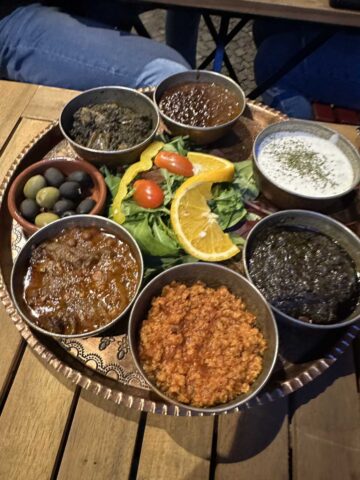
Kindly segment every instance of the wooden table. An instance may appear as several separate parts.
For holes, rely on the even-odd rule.
[[[339,9],[332,8],[329,4],[329,0],[223,0],[220,2],[217,0],[154,0],[139,0],[139,3],[147,3],[156,4],[170,8],[173,6],[196,8],[207,11],[211,10],[225,12],[229,12],[233,14],[241,15],[245,14],[259,16],[265,16],[315,22],[339,25],[360,27],[360,11]]]
[[[201,480],[205,479],[230,480],[241,479],[288,480],[355,480],[360,478],[360,417],[359,400],[360,344],[355,345],[331,368],[315,381],[291,396],[270,404],[252,409],[244,413],[218,417],[196,418],[174,418],[142,413],[102,400],[71,384],[64,377],[60,377],[41,360],[21,338],[2,307],[0,307],[0,480],[84,479]],[[76,93],[72,91],[1,81],[0,89],[0,180],[23,147],[51,121],[57,118],[63,104]],[[343,132],[352,136],[355,131],[342,125]]]

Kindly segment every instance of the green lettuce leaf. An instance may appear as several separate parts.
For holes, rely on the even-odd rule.
[[[253,175],[253,171],[252,160],[251,159],[244,161],[235,163],[235,174],[233,184],[237,186],[242,196],[243,201],[250,201],[255,199],[259,195],[259,191],[256,185],[255,180]]]
[[[176,239],[174,233],[162,220],[160,216],[154,216],[150,219],[149,216],[144,216],[143,219],[140,218],[132,220],[127,219],[123,226],[132,234],[139,244],[142,251],[147,254],[153,256],[175,256],[179,254],[181,248]]]
[[[244,205],[244,201],[248,201],[256,198],[259,193],[254,180],[252,164],[251,160],[240,162],[234,164],[235,169],[234,180],[231,182],[227,182],[215,184],[212,188],[212,199],[208,202],[211,209],[218,217],[219,224],[223,230],[230,229],[246,218],[247,211]]]
[[[110,192],[112,198],[114,198],[118,190],[119,184],[121,179],[121,175],[117,174],[112,174],[106,166],[101,166],[100,171],[104,177],[105,182]]]
[[[214,185],[212,189],[212,194],[213,198],[208,202],[211,209],[218,217],[218,222],[221,228],[225,230],[230,228],[237,224],[245,217],[247,212],[243,204],[241,192],[231,183],[220,183]]]

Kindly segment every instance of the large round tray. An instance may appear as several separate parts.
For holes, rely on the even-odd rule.
[[[190,410],[167,404],[149,389],[133,363],[128,346],[125,326],[106,332],[106,336],[85,339],[58,341],[31,330],[23,321],[13,305],[9,292],[9,282],[13,258],[17,253],[25,240],[21,228],[10,218],[6,204],[7,191],[13,177],[27,166],[45,157],[66,156],[75,157],[75,153],[63,139],[57,124],[53,123],[30,143],[14,161],[0,187],[0,222],[1,226],[0,247],[0,297],[11,319],[29,345],[50,365],[74,383],[116,403],[141,410],[168,415],[195,415]],[[360,325],[327,333],[307,332],[302,329],[288,327],[279,323],[280,353],[274,372],[264,390],[241,408],[248,408],[284,397],[310,382],[334,363],[350,344],[360,330]],[[236,161],[245,160],[250,156],[253,140],[257,133],[266,126],[287,118],[280,113],[254,102],[249,102],[246,111],[230,135],[210,151]],[[360,218],[357,195],[346,204],[340,206],[334,214],[359,232]],[[263,215],[275,209],[261,199],[249,207]],[[229,264],[236,269],[241,265],[235,260]],[[240,410],[236,408],[230,411]]]

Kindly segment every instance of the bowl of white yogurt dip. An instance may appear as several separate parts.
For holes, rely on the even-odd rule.
[[[360,156],[355,147],[343,136],[337,132],[318,123],[302,120],[288,120],[283,122],[271,125],[263,130],[255,140],[253,149],[254,169],[254,175],[258,186],[263,195],[275,205],[281,208],[300,208],[321,211],[325,210],[337,201],[351,192],[360,183]]]

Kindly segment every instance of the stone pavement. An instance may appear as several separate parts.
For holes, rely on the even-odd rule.
[[[254,81],[253,64],[256,51],[252,36],[252,22],[249,22],[237,36],[232,41],[226,48],[226,50],[240,83],[245,93],[249,93],[256,86]],[[145,26],[153,39],[164,42],[165,34],[165,10],[157,9],[142,14],[141,18]],[[202,18],[201,20],[197,48],[197,65],[199,65],[215,47],[214,42]],[[219,26],[219,17],[212,16],[215,25]],[[237,24],[238,20],[234,19],[230,21],[230,28]],[[221,73],[228,74],[226,67],[224,65]],[[211,65],[206,68],[212,69]]]

